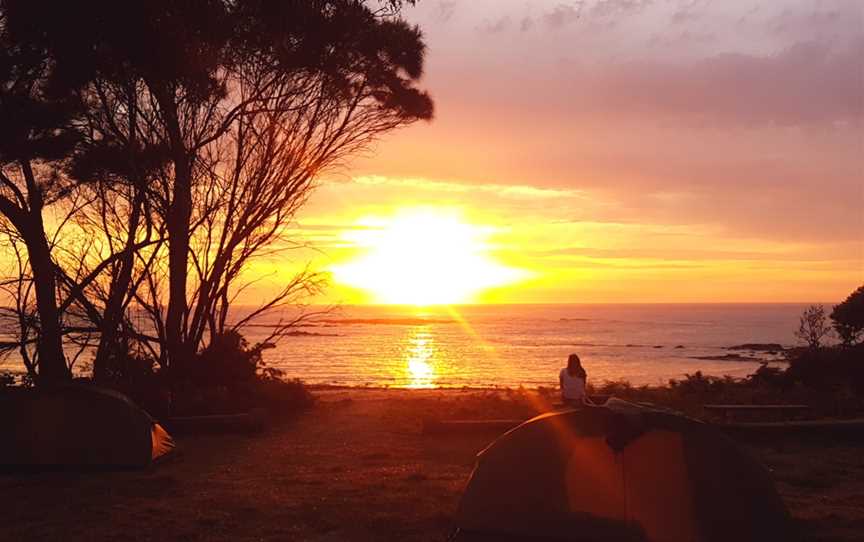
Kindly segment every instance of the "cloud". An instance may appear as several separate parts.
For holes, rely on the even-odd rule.
[[[525,16],[521,21],[519,27],[521,32],[525,32],[530,30],[534,25],[534,19],[529,16]]]
[[[434,16],[436,20],[442,23],[450,22],[455,12],[456,0],[441,0],[436,5],[434,12]]]
[[[564,260],[569,268],[573,266],[584,269],[633,269],[644,270],[693,269],[705,267],[706,263],[694,262],[672,262],[670,258],[659,258],[652,260],[642,259],[638,260],[629,258],[598,258],[575,256],[563,256],[554,259]]]
[[[671,16],[672,23],[677,25],[690,24],[702,18],[704,14],[705,8],[707,8],[710,0],[691,0],[678,6]]]
[[[479,30],[484,33],[495,34],[500,33],[510,28],[512,23],[512,18],[508,15],[492,21],[486,20],[480,25]]]
[[[573,23],[579,19],[584,3],[583,1],[571,4],[559,4],[551,10],[542,15],[542,19],[546,26],[552,29],[560,29]]]
[[[503,198],[514,199],[555,199],[579,197],[583,194],[579,191],[574,189],[560,189],[539,187],[530,185],[511,185],[488,183],[481,184],[453,182],[414,178],[391,178],[383,176],[362,176],[354,179],[354,183],[364,185],[388,186],[403,190],[407,188],[448,193],[459,193],[476,192],[496,195]]]
[[[716,33],[703,31],[698,31],[686,29],[676,33],[665,32],[657,33],[648,40],[648,44],[653,47],[665,48],[667,50],[685,48],[691,48],[697,45],[704,45],[716,41],[718,37]]]
[[[509,17],[508,30],[484,41],[468,24],[465,37],[445,42],[429,81],[442,107],[437,121],[390,137],[373,164],[365,163],[355,173],[445,179],[497,186],[470,191],[447,185],[399,188],[418,201],[439,198],[449,204],[482,201],[500,210],[503,216],[579,217],[585,220],[719,225],[736,235],[775,240],[808,240],[830,246],[841,243],[861,259],[862,145],[864,98],[861,63],[864,53],[859,0],[791,0],[759,4],[673,0],[654,3],[637,16],[608,18],[622,23],[610,31],[599,28],[606,20],[590,21],[593,13],[643,9],[643,2],[580,3],[551,1],[543,6],[522,1],[511,10],[464,12],[476,25],[486,17]],[[587,193],[588,197],[528,197],[501,189],[508,184]],[[533,24],[530,34],[519,34],[525,18]],[[675,201],[662,196],[665,191],[683,194]],[[677,12],[685,13],[675,25],[669,19]],[[658,35],[654,48],[645,42]],[[488,26],[505,26],[500,18]]]
[[[785,247],[783,252],[771,252],[764,250],[735,250],[719,249],[715,250],[695,248],[673,248],[665,247],[629,248],[569,247],[546,250],[533,251],[533,254],[540,256],[565,256],[593,258],[635,260],[648,259],[686,260],[761,261],[825,262],[835,260],[817,252],[803,250],[797,247]]]
[[[864,39],[843,52],[833,52],[827,46],[817,43],[798,43],[775,55],[762,57],[735,53],[723,54],[695,61],[672,63],[637,61],[599,68],[588,83],[593,100],[604,109],[627,113],[699,115],[711,118],[720,123],[769,124],[792,126],[839,123],[860,126],[864,120],[864,87],[862,83],[861,60],[864,53]]]
[[[778,37],[788,39],[800,39],[804,36],[827,43],[833,43],[843,46],[850,40],[861,39],[862,33],[862,18],[864,14],[860,0],[832,0],[825,2],[804,2],[787,6],[778,12],[773,12],[767,15],[764,21],[764,30]]]
[[[604,18],[640,12],[651,4],[653,0],[600,0],[592,7],[589,13],[591,17]]]

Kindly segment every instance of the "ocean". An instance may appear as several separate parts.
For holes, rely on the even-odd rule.
[[[475,305],[454,307],[346,306],[297,329],[264,354],[266,363],[283,371],[286,377],[298,377],[309,383],[356,386],[423,387],[518,387],[557,386],[557,375],[570,353],[578,353],[591,381],[626,380],[636,385],[661,383],[698,371],[710,375],[748,376],[763,362],[782,365],[782,351],[735,348],[742,345],[776,343],[788,348],[796,345],[794,334],[804,304],[692,304],[670,305],[605,305]],[[262,341],[268,329],[255,327],[246,332],[249,342]]]
[[[262,355],[269,366],[282,370],[285,376],[316,384],[388,387],[519,387],[557,386],[557,374],[571,352],[579,354],[591,382],[626,380],[636,385],[665,383],[688,373],[745,377],[765,362],[782,366],[782,351],[735,348],[742,345],[776,343],[788,348],[797,345],[794,335],[804,304],[692,304],[606,305],[471,305],[451,307],[341,306],[298,327]],[[274,314],[243,333],[251,344],[264,341],[279,316]],[[20,360],[13,355],[0,360],[0,371],[21,371]],[[76,367],[77,372],[89,370],[86,353]]]

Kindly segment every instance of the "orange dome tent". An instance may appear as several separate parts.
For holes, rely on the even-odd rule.
[[[145,467],[170,452],[174,447],[173,440],[163,428],[126,396],[112,390],[86,385],[68,385],[49,389],[11,390],[0,397],[0,426],[3,436],[0,446],[0,466],[7,468],[75,466],[92,467]]]
[[[579,541],[643,540],[655,542],[725,541],[748,542],[791,539],[787,512],[766,470],[723,434],[706,424],[669,412],[611,399],[603,406],[545,414],[528,421],[506,433],[481,452],[458,511],[456,540],[558,540]]]

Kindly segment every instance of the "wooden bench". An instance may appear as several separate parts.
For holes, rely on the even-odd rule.
[[[779,419],[784,419],[794,415],[803,413],[809,410],[809,406],[800,404],[768,404],[764,405],[746,404],[706,404],[702,406],[706,413],[718,413],[724,422],[729,422],[743,414],[751,417],[755,414],[757,417]]]

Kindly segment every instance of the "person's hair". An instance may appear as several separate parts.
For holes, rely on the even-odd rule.
[[[568,374],[572,377],[578,377],[587,380],[587,374],[581,364],[581,361],[578,355],[574,353],[574,354],[569,355],[568,359],[567,370]]]

